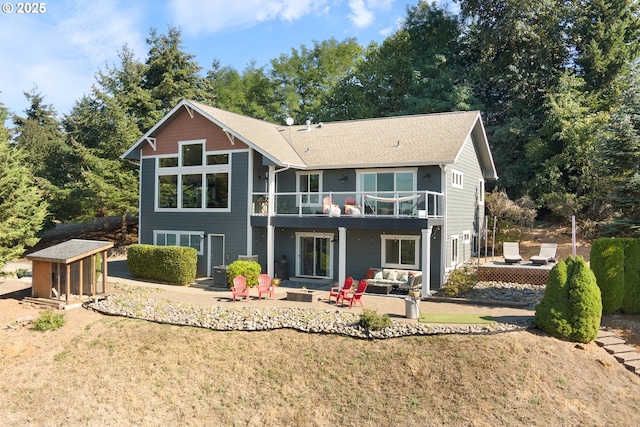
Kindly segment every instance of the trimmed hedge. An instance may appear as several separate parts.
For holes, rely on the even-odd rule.
[[[233,287],[233,280],[235,277],[240,275],[246,278],[247,287],[253,287],[258,285],[258,277],[261,272],[261,265],[255,261],[241,260],[236,260],[229,264],[227,268],[227,279],[229,288]]]
[[[640,239],[622,238],[602,238],[594,241],[591,250],[591,267],[597,279],[597,283],[601,290],[603,306],[603,314],[611,314],[621,312],[628,314],[640,314]]]
[[[625,290],[625,280],[624,267],[625,253],[622,239],[597,239],[593,242],[590,254],[590,263],[602,295],[603,314],[611,314],[617,312],[621,308]]]
[[[602,311],[601,294],[594,275],[582,257],[570,257],[565,261],[561,260],[554,266],[550,272],[544,296],[536,307],[535,322],[540,329],[556,337],[567,340],[585,343],[589,342],[597,337]]]
[[[170,246],[159,246],[140,244],[130,245],[127,252],[127,264],[130,271],[136,278],[164,282],[172,284],[185,285],[193,283],[196,277],[197,259],[197,253],[196,249],[190,247]]]
[[[621,312],[628,314],[636,314],[640,313],[640,239],[624,239],[624,294],[621,305]]]

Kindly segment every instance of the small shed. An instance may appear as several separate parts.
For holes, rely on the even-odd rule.
[[[73,303],[79,303],[85,300],[107,292],[107,250],[113,246],[113,242],[73,239],[27,255],[27,259],[32,260],[32,298],[58,301],[60,307]]]

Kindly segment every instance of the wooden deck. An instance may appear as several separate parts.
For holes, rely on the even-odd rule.
[[[546,285],[549,272],[555,264],[551,263],[544,265],[535,265],[530,262],[523,262],[520,264],[507,264],[503,261],[492,261],[478,266],[478,280],[483,281],[493,281],[509,283],[514,283],[538,285]]]

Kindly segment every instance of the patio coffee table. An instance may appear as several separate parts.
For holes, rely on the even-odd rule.
[[[314,298],[319,294],[319,292],[310,290],[304,290],[291,290],[287,291],[287,300],[294,301],[309,302],[313,302]]]

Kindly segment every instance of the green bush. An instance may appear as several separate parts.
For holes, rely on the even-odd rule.
[[[367,330],[373,331],[377,331],[391,326],[392,322],[390,318],[387,314],[380,315],[377,311],[368,309],[363,309],[359,321],[359,325],[363,328]]]
[[[242,260],[236,260],[227,266],[227,278],[229,287],[233,287],[233,279],[237,276],[244,276],[247,281],[247,286],[252,287],[257,286],[258,282],[258,277],[261,272],[261,268],[260,264],[254,261]]]
[[[66,321],[64,313],[57,313],[50,309],[48,309],[43,311],[37,319],[33,323],[33,329],[39,331],[56,330],[65,325]]]
[[[625,291],[625,252],[623,244],[623,239],[595,239],[590,252],[590,260],[591,268],[596,278],[602,297],[603,314],[613,314],[620,310]]]
[[[127,253],[127,260],[128,268],[135,277],[141,279],[160,281],[172,284],[185,285],[193,283],[196,277],[197,261],[197,253],[196,249],[190,247],[170,246],[160,246],[137,244],[129,246]]]
[[[620,307],[622,312],[626,314],[636,314],[640,313],[640,239],[623,239],[624,253],[624,295],[622,299]]]
[[[582,257],[570,257],[565,261],[561,260],[554,266],[550,272],[544,296],[536,307],[535,322],[540,329],[558,338],[585,343],[591,341],[597,337],[602,311],[602,303],[600,290],[597,285],[595,276]]]
[[[476,270],[467,266],[453,270],[448,275],[447,281],[443,287],[445,295],[449,297],[458,297],[465,294],[474,288],[478,281]]]

